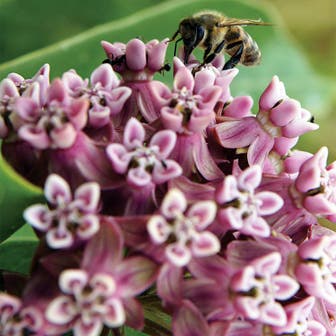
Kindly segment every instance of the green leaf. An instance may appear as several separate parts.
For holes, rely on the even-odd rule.
[[[7,238],[23,225],[24,221],[22,214],[25,208],[32,204],[42,202],[44,199],[41,189],[38,188],[29,183],[16,173],[13,170],[0,155],[0,242],[4,241]]]
[[[233,95],[250,94],[256,102],[261,93],[270,81],[273,75],[277,74],[287,87],[287,93],[292,97],[301,101],[303,106],[314,112],[325,109],[333,90],[331,83],[319,78],[311,69],[305,58],[281,27],[281,22],[270,6],[263,2],[223,0],[175,0],[162,3],[156,6],[138,12],[125,18],[97,26],[76,36],[5,63],[0,66],[0,77],[5,77],[9,72],[16,71],[30,78],[43,63],[51,63],[52,76],[59,76],[68,69],[73,68],[84,77],[88,77],[92,70],[98,66],[105,57],[104,53],[100,45],[100,40],[107,40],[112,42],[119,41],[127,42],[129,39],[140,36],[147,41],[153,38],[161,39],[171,36],[175,32],[182,17],[207,8],[225,12],[228,16],[243,18],[261,18],[265,21],[273,22],[275,25],[271,27],[247,27],[246,29],[258,43],[262,51],[263,57],[261,66],[250,68],[241,66],[239,75],[234,81],[232,87]],[[171,61],[174,48],[173,43],[169,48],[167,59]],[[171,74],[166,74],[163,79],[168,83],[172,81]]]
[[[33,256],[37,246],[38,240],[35,235],[32,229],[29,225],[25,225],[13,235],[7,239],[7,240],[0,244],[0,269],[8,271],[17,272],[23,274],[28,274]]]

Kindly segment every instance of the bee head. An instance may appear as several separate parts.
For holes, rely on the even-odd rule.
[[[184,47],[184,63],[187,63],[190,55],[192,52],[202,40],[204,36],[205,32],[205,28],[200,24],[196,22],[193,18],[187,18],[183,20],[182,20],[179,27],[179,31],[181,35],[183,41]]]

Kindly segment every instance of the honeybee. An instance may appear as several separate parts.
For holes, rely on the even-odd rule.
[[[261,25],[265,26],[271,24],[256,20],[230,18],[216,11],[203,11],[183,19],[180,23],[178,29],[169,41],[174,41],[179,33],[181,37],[176,41],[174,54],[176,54],[177,43],[182,40],[184,45],[184,63],[187,63],[191,54],[196,47],[204,49],[203,63],[201,65],[209,63],[221,52],[225,52],[232,57],[224,64],[223,70],[233,68],[239,63],[247,66],[259,64],[261,57],[261,53],[257,44],[251,37],[242,27],[248,25]]]

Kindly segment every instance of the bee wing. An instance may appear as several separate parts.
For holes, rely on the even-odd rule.
[[[264,23],[261,19],[255,20],[245,19],[227,18],[226,17],[223,21],[217,24],[217,27],[222,27],[237,26],[256,25],[269,26],[273,24],[265,22]]]

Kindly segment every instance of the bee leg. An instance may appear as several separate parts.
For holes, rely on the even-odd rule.
[[[223,68],[223,70],[231,69],[235,67],[240,61],[244,48],[244,47],[243,43],[240,43],[240,45],[236,52],[225,64]],[[228,48],[230,45],[225,49],[230,49]]]
[[[224,40],[218,44],[214,50],[213,53],[209,54],[210,50],[211,50],[211,46],[209,46],[206,50],[204,54],[203,63],[202,63],[203,65],[208,63],[212,62],[215,57],[223,50],[225,44],[225,40]]]

